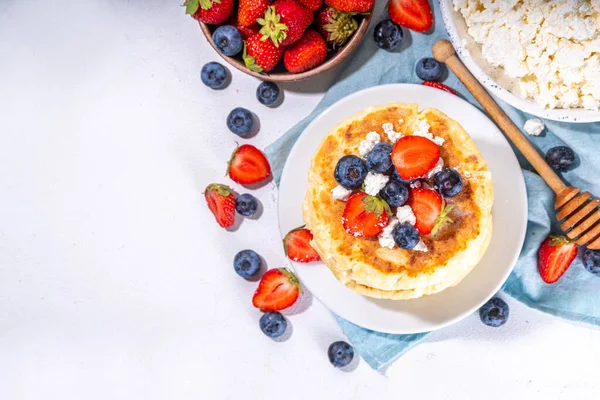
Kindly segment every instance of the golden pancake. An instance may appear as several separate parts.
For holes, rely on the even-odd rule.
[[[383,106],[371,107],[340,123],[327,134],[313,158],[309,176],[308,188],[303,205],[303,219],[315,237],[311,243],[338,280],[354,291],[370,297],[392,299],[410,299],[439,292],[460,282],[478,263],[487,249],[492,234],[492,218],[493,188],[490,174],[485,161],[471,138],[459,124],[437,109],[419,110],[416,104],[394,103]],[[334,169],[341,156],[350,154],[359,155],[359,145],[371,130],[379,133],[382,141],[389,141],[381,125],[392,122],[395,131],[408,135],[413,134],[423,119],[429,123],[431,134],[444,139],[440,152],[446,168],[455,168],[463,178],[463,189],[456,197],[445,199],[446,203],[455,205],[449,215],[453,222],[444,226],[435,236],[429,235],[421,237],[428,251],[405,250],[396,246],[392,249],[380,245],[377,237],[357,238],[347,233],[342,226],[342,216],[346,203],[332,198],[332,191],[338,184],[334,178]]]

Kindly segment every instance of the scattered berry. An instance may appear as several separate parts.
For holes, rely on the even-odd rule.
[[[567,270],[577,255],[578,251],[577,245],[566,237],[559,235],[551,234],[540,246],[538,257],[538,267],[540,275],[543,281],[549,284],[555,283]]]
[[[258,208],[258,200],[252,195],[247,193],[239,196],[236,199],[235,207],[237,212],[241,215],[247,217],[251,217],[257,212]]]
[[[252,145],[242,145],[235,149],[228,164],[228,175],[234,182],[246,185],[258,183],[267,179],[271,174],[271,169],[268,161],[262,152]]]
[[[371,237],[376,235],[382,231],[388,224],[391,211],[388,204],[378,197],[370,196],[363,192],[359,192],[351,196],[347,202],[342,217],[342,224],[346,232],[355,237]]]
[[[254,117],[252,113],[248,110],[244,108],[239,107],[232,110],[229,114],[227,118],[227,125],[231,132],[241,137],[246,137],[252,133],[252,129],[254,125]]]
[[[296,262],[307,263],[315,261],[320,261],[321,259],[319,255],[310,244],[313,238],[311,231],[302,227],[291,231],[287,234],[283,240],[284,250],[287,257]]]
[[[231,190],[228,186],[220,184],[213,184],[208,185],[204,193],[206,201],[218,224],[223,228],[227,228],[233,225],[235,220],[235,197]]]
[[[392,161],[400,177],[405,180],[410,180],[419,178],[425,175],[435,167],[440,157],[440,149],[434,142],[424,137],[411,135],[400,138],[397,142],[392,153]]]
[[[233,0],[185,0],[184,5],[186,8],[186,14],[191,15],[194,19],[207,24],[214,24],[216,25],[221,24],[227,20],[232,12],[233,8]]]
[[[289,307],[295,303],[299,296],[300,290],[300,283],[294,274],[290,271],[284,268],[272,269],[264,274],[253,297],[252,302],[255,307],[265,311],[278,311]]]
[[[266,81],[261,83],[258,87],[256,92],[256,96],[259,102],[264,105],[269,106],[274,105],[279,97],[280,91],[279,87],[275,83]]]
[[[328,349],[328,357],[330,362],[333,366],[338,368],[342,368],[350,364],[354,357],[354,349],[351,345],[344,341],[338,341],[331,344]]]
[[[325,3],[329,6],[339,11],[349,13],[349,12],[362,13],[366,13],[372,10],[375,0],[325,0]]]
[[[460,175],[456,170],[448,168],[444,168],[443,170],[437,173],[434,177],[434,189],[440,193],[443,197],[450,198],[454,197],[460,193],[463,187],[463,183],[462,179]]]
[[[406,185],[395,180],[391,179],[383,188],[380,193],[381,197],[387,202],[389,206],[394,207],[399,207],[405,204],[408,199],[409,195],[409,191]]]
[[[419,32],[424,32],[430,29],[433,24],[433,14],[428,0],[390,0],[388,8],[388,13],[391,19],[396,23],[409,29]]]
[[[340,185],[347,189],[353,190],[359,188],[366,178],[368,171],[364,161],[359,157],[352,155],[346,155],[339,160],[334,171],[334,178]]]
[[[247,38],[243,54],[243,59],[246,66],[249,70],[260,73],[267,73],[273,70],[277,66],[283,55],[284,47],[276,47],[271,40],[262,40],[263,35],[259,33]]]
[[[421,84],[423,85],[439,89],[455,95],[457,95],[457,92],[453,89],[444,84],[437,82],[427,81],[425,81]]]
[[[246,279],[254,277],[260,270],[262,265],[262,259],[257,253],[252,250],[243,250],[237,253],[234,259],[234,268],[236,273],[240,276]]]
[[[299,40],[312,23],[314,18],[314,13],[293,0],[277,0],[272,5],[267,8],[263,18],[259,19],[258,22],[262,26],[260,33],[265,36],[269,37],[275,46],[288,46]]]
[[[283,59],[286,70],[293,73],[300,73],[314,68],[323,63],[327,56],[327,44],[320,34],[313,30],[307,30],[301,38],[287,48],[284,53]]]
[[[358,28],[358,23],[354,17],[355,13],[343,13],[338,11],[331,7],[325,7],[316,13],[315,20],[317,30],[334,49],[343,45],[347,40],[351,36],[355,33]]]
[[[267,312],[260,318],[259,323],[260,328],[265,335],[272,338],[276,338],[282,336],[285,332],[287,328],[287,321],[283,315],[277,311],[272,312]]]
[[[237,18],[240,26],[247,27],[253,26],[257,23],[257,19],[262,18],[269,4],[269,0],[239,0],[238,12],[238,16]]]
[[[392,232],[392,236],[397,246],[403,249],[409,250],[414,248],[418,244],[420,240],[420,236],[418,230],[413,226],[408,223],[403,223],[396,226]]]
[[[241,52],[243,47],[243,42],[241,33],[238,29],[231,25],[221,25],[212,33],[212,39],[215,46],[224,56],[234,56]]]
[[[491,299],[482,306],[479,311],[480,318],[482,322],[486,325],[493,327],[499,327],[505,324],[509,316],[509,308],[506,302],[499,298],[496,297]]]
[[[366,158],[366,165],[368,170],[377,173],[383,174],[387,174],[391,170],[393,166],[391,158],[391,155],[393,148],[391,144],[384,142],[378,142],[368,154]]]
[[[228,75],[227,71],[224,66],[216,62],[211,62],[204,65],[201,71],[201,79],[204,84],[209,87],[213,89],[220,89],[224,87],[227,83],[228,79]]]
[[[411,188],[407,203],[412,209],[416,219],[415,227],[421,235],[427,235],[433,232],[437,222],[439,222],[438,217],[442,212],[443,200],[439,193],[433,190],[422,188]]]
[[[430,57],[426,57],[418,61],[416,67],[416,73],[418,77],[424,81],[438,81],[441,77],[443,72],[441,63],[440,63],[435,59]]]
[[[600,276],[600,250],[586,249],[583,253],[582,258],[583,264],[586,270],[595,275]]]
[[[374,30],[374,38],[375,42],[379,48],[390,51],[395,49],[400,46],[403,39],[403,32],[401,27],[389,19],[385,19],[377,24]]]
[[[574,151],[570,148],[566,146],[557,146],[548,150],[545,157],[549,165],[554,169],[558,171],[565,171],[571,167],[575,160],[575,155]]]

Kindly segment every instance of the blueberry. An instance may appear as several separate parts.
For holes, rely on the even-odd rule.
[[[583,263],[586,270],[595,275],[600,276],[600,250],[587,249],[583,252],[582,259]]]
[[[401,44],[403,37],[403,32],[401,27],[389,19],[387,19],[382,21],[377,24],[374,30],[374,40],[378,47],[390,51],[396,48]]]
[[[378,142],[368,154],[366,158],[366,165],[368,170],[378,173],[384,174],[389,172],[392,167],[391,155],[393,148],[391,144],[383,142]]]
[[[243,47],[243,41],[241,33],[238,29],[231,25],[221,25],[212,33],[212,39],[215,46],[224,56],[234,56],[240,53]]]
[[[404,184],[406,185],[410,185],[415,180],[405,180],[400,177],[398,172],[396,168],[392,168],[392,173],[390,177],[391,179]]]
[[[408,223],[402,223],[395,227],[392,232],[392,236],[397,246],[403,249],[409,250],[414,248],[418,244],[420,240],[420,236],[418,230],[413,226]]]
[[[440,193],[444,197],[450,198],[454,197],[460,193],[463,187],[463,183],[462,179],[460,175],[456,170],[448,168],[444,168],[443,170],[437,173],[434,177],[434,189]]]
[[[252,250],[243,250],[236,254],[234,261],[234,268],[237,274],[242,277],[247,279],[252,277],[256,275],[260,270],[262,265],[262,261],[260,257],[257,253]]]
[[[557,146],[548,150],[545,157],[547,161],[551,167],[558,171],[565,171],[574,163],[575,159],[575,155],[574,151],[570,148],[566,146]]]
[[[271,82],[262,82],[258,87],[256,92],[256,96],[259,102],[264,105],[269,106],[273,105],[277,100],[279,96],[280,92],[279,88],[275,83]]]
[[[498,327],[506,323],[509,316],[509,308],[506,302],[499,298],[496,297],[491,299],[480,308],[479,313],[481,321],[485,324],[492,327]]]
[[[218,89],[223,88],[226,84],[228,79],[228,75],[227,71],[224,66],[216,62],[211,62],[204,65],[201,71],[201,79],[204,84],[209,87],[213,89]]]
[[[252,113],[248,110],[244,108],[239,107],[232,110],[229,114],[227,118],[227,125],[230,130],[235,134],[242,137],[245,137],[251,134],[254,123],[254,118]]]
[[[359,188],[362,184],[368,172],[364,161],[359,157],[352,155],[346,155],[339,160],[334,171],[334,178],[340,185],[347,189],[353,190]]]
[[[235,206],[236,210],[240,215],[244,216],[249,217],[253,216],[256,212],[258,208],[258,201],[253,195],[249,194],[242,194],[236,198]]]
[[[394,207],[399,207],[405,204],[408,199],[409,191],[406,185],[394,180],[390,180],[383,188],[380,193],[381,197],[387,202],[389,206]]]
[[[425,81],[438,81],[441,77],[443,72],[441,64],[435,59],[430,57],[426,57],[418,61],[416,67],[416,73],[419,78]]]
[[[272,338],[276,338],[279,337],[285,333],[287,326],[287,321],[283,315],[280,312],[277,311],[273,312],[267,312],[260,318],[259,323],[260,328],[265,335]]]
[[[350,364],[354,357],[354,349],[351,345],[344,341],[338,341],[331,344],[328,349],[328,357],[331,364],[336,367],[341,368],[346,366]]]

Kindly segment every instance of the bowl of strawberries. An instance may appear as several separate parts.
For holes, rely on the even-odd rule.
[[[375,0],[186,0],[184,4],[187,13],[199,22],[202,31],[213,48],[232,66],[245,73],[263,79],[280,82],[296,81],[314,76],[335,66],[347,57],[358,45],[367,30]]]

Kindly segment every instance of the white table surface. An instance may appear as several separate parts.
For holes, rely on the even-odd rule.
[[[204,202],[202,191],[212,180],[230,183],[222,174],[236,138],[225,128],[225,116],[235,106],[245,106],[260,116],[261,132],[248,142],[264,148],[315,106],[332,77],[283,86],[286,98],[278,109],[267,109],[254,99],[258,81],[233,71],[233,81],[225,91],[213,91],[203,86],[198,75],[203,63],[219,59],[203,40],[197,25],[171,0],[96,0],[79,2],[51,0],[1,0],[0,5],[0,399],[364,399],[381,398],[464,399],[597,399],[600,332],[596,329],[567,322],[533,311],[508,298],[512,318],[498,330],[483,325],[476,314],[452,327],[433,334],[395,363],[384,378],[361,361],[355,371],[346,374],[330,366],[325,356],[328,345],[344,336],[328,311],[316,300],[303,312],[288,317],[294,331],[288,340],[279,344],[265,337],[258,328],[259,313],[249,302],[256,284],[244,281],[233,272],[232,259],[237,250],[250,247],[263,255],[271,268],[285,263],[276,225],[276,190],[272,184],[255,192],[266,209],[259,221],[245,221],[235,234],[218,229]]]

